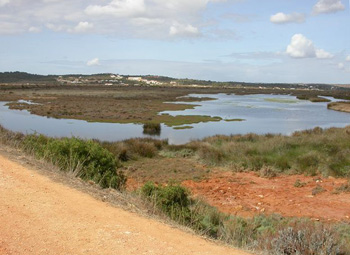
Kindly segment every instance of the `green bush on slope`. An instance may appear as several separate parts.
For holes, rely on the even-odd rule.
[[[73,173],[84,180],[91,180],[98,184],[103,188],[108,188],[121,189],[124,185],[126,181],[126,178],[122,172],[116,169],[120,166],[119,162],[114,155],[97,143],[90,140],[84,140],[76,138],[67,138],[57,139],[51,138],[41,135],[27,135],[23,141],[23,146],[26,151],[34,153],[36,157],[50,161],[64,171],[69,171]]]

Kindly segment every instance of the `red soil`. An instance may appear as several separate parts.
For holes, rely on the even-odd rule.
[[[338,187],[348,181],[344,179],[336,179],[331,177],[326,179],[319,177],[306,177],[303,175],[285,176],[277,177],[270,179],[262,178],[253,173],[239,173],[221,172],[212,175],[209,179],[197,182],[189,180],[183,182],[184,186],[188,187],[195,196],[204,198],[210,204],[218,208],[224,212],[245,217],[250,217],[260,213],[268,214],[277,213],[286,216],[309,217],[315,219],[337,221],[343,220],[350,221],[350,193],[343,193],[335,194],[334,191]],[[325,191],[316,195],[312,195],[312,190],[319,184]],[[294,183],[298,180],[307,184],[303,187],[294,187]]]

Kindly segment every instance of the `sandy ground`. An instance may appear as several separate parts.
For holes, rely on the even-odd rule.
[[[318,176],[313,177],[301,175],[281,176],[269,179],[259,177],[255,172],[241,173],[223,172],[219,172],[204,180],[196,182],[189,180],[182,183],[189,188],[194,195],[204,198],[207,202],[225,212],[245,217],[250,217],[260,213],[269,214],[277,213],[284,216],[299,217],[308,217],[316,220],[335,221],[350,221],[350,193],[336,193],[336,188],[348,182],[346,179],[326,178],[322,178]],[[319,185],[324,191],[313,195],[313,190]],[[303,187],[295,187],[294,185],[297,180],[305,184]]]
[[[169,255],[192,254],[248,254],[228,247],[221,246],[191,234],[154,220],[142,217],[138,215],[112,206],[104,202],[97,200],[89,195],[77,190],[56,182],[45,176],[16,162],[12,161],[0,154],[0,255],[61,254],[116,254],[120,255],[129,254],[165,254]]]

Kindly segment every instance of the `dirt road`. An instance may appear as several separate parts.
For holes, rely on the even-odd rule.
[[[109,205],[84,193],[56,182],[51,179],[6,158],[0,154],[0,255],[61,254],[116,254],[120,255],[133,254],[157,254],[178,255],[187,254],[191,255],[202,254],[238,254],[243,255],[247,253],[218,245],[151,219],[144,218],[140,216]]]

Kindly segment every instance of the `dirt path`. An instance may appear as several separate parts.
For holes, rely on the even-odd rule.
[[[217,245],[211,242],[156,221],[113,207],[86,194],[53,181],[35,171],[26,168],[0,155],[0,255],[21,254],[29,255],[34,254],[116,254],[120,255],[129,254],[165,254],[169,255],[192,254],[248,254],[230,248]]]

